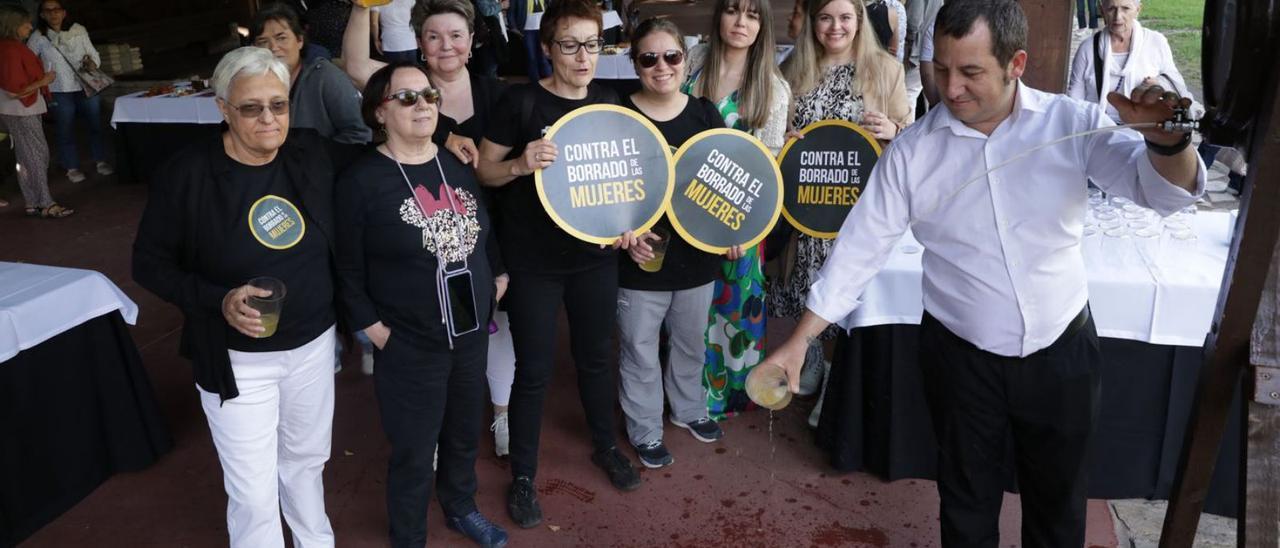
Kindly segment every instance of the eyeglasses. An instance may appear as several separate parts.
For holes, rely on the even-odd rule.
[[[599,53],[602,49],[604,45],[604,40],[599,38],[581,42],[574,40],[565,40],[555,41],[563,55],[575,55],[581,48],[585,48],[588,53],[593,54]]]
[[[277,100],[269,103],[269,105],[265,105],[258,103],[250,103],[238,106],[226,103],[231,108],[236,110],[239,114],[241,118],[250,119],[258,118],[263,114],[264,110],[269,110],[274,116],[283,116],[289,113],[289,100]]]
[[[420,97],[425,99],[428,104],[435,105],[439,105],[441,98],[441,92],[437,89],[428,87],[421,90],[401,90],[391,94],[383,99],[383,103],[389,102],[394,100],[398,101],[402,106],[409,107],[416,105]]]
[[[682,50],[668,50],[660,54],[657,52],[646,52],[639,54],[636,58],[636,62],[643,68],[651,68],[657,65],[659,59],[663,60],[668,66],[673,67],[679,66],[683,63],[685,55]]]

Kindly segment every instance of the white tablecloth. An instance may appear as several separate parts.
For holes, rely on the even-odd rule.
[[[86,321],[118,309],[129,324],[135,324],[138,308],[119,288],[103,275],[94,271],[16,263],[0,262],[0,362],[8,360],[21,351],[35,346]]]
[[[180,123],[217,124],[222,122],[223,118],[217,107],[215,99],[212,95],[200,96],[170,97],[163,96],[153,97],[141,97],[146,92],[138,92],[116,98],[111,123],[113,129],[119,123]]]
[[[1099,235],[1084,239],[1084,251],[1089,280],[1089,300],[1099,336],[1134,340],[1160,345],[1201,346],[1211,325],[1225,266],[1233,224],[1228,212],[1201,212],[1193,217],[1191,223],[1197,236],[1195,243],[1180,247],[1166,240],[1156,252],[1143,256],[1133,244]],[[887,324],[918,324],[923,316],[922,293],[921,247],[909,232],[898,245],[885,267],[872,281],[863,294],[863,304],[839,324],[846,329]]]
[[[622,21],[618,13],[612,9],[603,13],[603,28],[607,30],[616,27],[622,26]],[[540,22],[544,12],[537,12],[528,15],[523,30],[540,30]]]

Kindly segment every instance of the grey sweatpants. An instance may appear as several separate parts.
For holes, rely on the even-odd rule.
[[[50,159],[49,151],[39,115],[22,116],[0,115],[0,127],[9,134],[14,143],[16,160],[19,166],[17,178],[27,208],[43,208],[54,204],[48,185],[48,171]]]
[[[712,296],[713,282],[696,288],[671,292],[618,289],[618,325],[620,344],[620,366],[621,392],[619,400],[626,417],[627,429],[631,443],[637,446],[663,439],[664,387],[674,420],[686,423],[707,417],[706,392],[702,384],[705,355],[705,333]],[[664,322],[668,329],[670,349],[669,363],[664,377],[659,359],[659,333]]]

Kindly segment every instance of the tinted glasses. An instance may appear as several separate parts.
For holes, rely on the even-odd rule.
[[[267,105],[256,103],[250,103],[238,106],[227,103],[227,106],[237,111],[242,118],[251,119],[260,117],[264,111],[269,109],[272,114],[276,116],[283,116],[289,114],[289,101],[283,99],[272,101]]]
[[[673,67],[679,66],[683,63],[685,56],[684,51],[674,50],[668,50],[662,53],[654,52],[645,52],[637,55],[636,60],[639,65],[643,68],[651,68],[657,65],[659,59],[663,60],[668,66]]]
[[[419,98],[425,99],[428,104],[439,105],[441,98],[441,92],[437,89],[428,87],[421,90],[401,90],[391,94],[384,98],[383,102],[397,101],[403,106],[409,107],[414,105],[418,102]]]

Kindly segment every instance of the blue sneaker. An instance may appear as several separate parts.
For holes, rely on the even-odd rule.
[[[506,531],[490,521],[476,510],[467,515],[460,517],[451,517],[447,519],[446,524],[448,528],[461,533],[485,548],[502,548],[506,546],[508,538]]]

